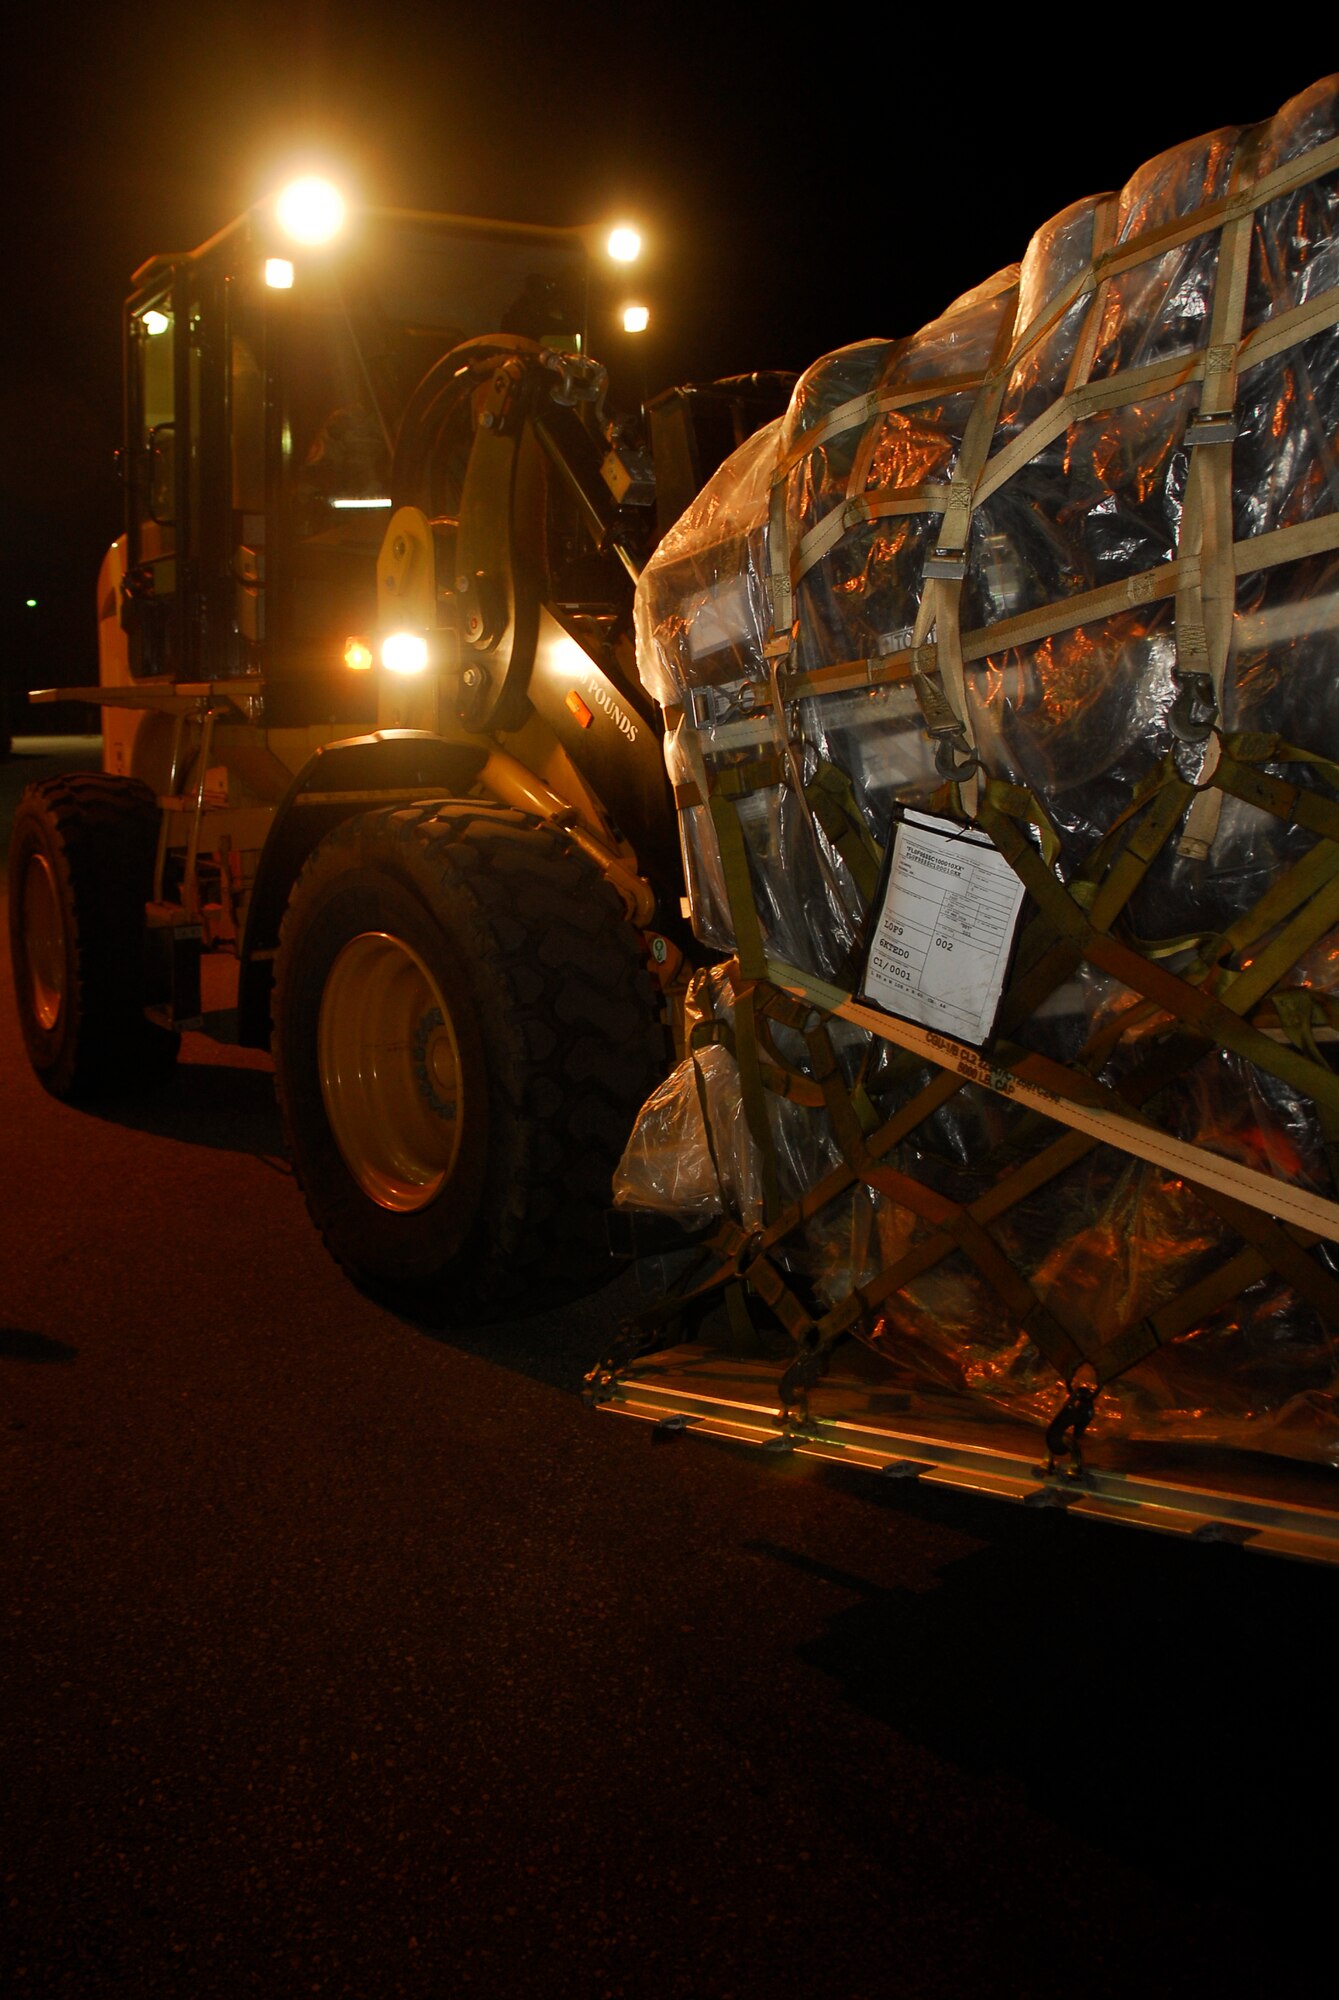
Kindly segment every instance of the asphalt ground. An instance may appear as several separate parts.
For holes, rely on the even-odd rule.
[[[6,964],[0,976],[0,1467],[4,1496],[0,1861],[6,1905],[0,1980],[16,1996],[621,1996],[1077,1996],[1299,1991],[1333,1955],[1336,1574],[1219,1545],[1191,1545],[680,1437],[669,1440],[584,1407],[578,1385],[629,1303],[626,1278],[580,1308],[484,1333],[438,1338],[368,1303],[325,1258],[284,1158],[266,1060],[188,1038],[175,1082],[155,1100],[75,1111],[44,1096],[23,1060]],[[82,752],[27,740],[0,774],[0,804],[19,783]]]

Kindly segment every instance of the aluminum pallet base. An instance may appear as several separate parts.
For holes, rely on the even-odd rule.
[[[662,1426],[745,1442],[776,1454],[796,1452],[863,1466],[873,1472],[1017,1501],[1031,1507],[1060,1507],[1070,1514],[1313,1561],[1339,1563],[1339,1471],[1258,1454],[1096,1442],[1087,1450],[1082,1476],[1047,1475],[1039,1461],[1040,1437],[1021,1425],[966,1419],[957,1422],[910,1410],[910,1398],[858,1373],[833,1372],[809,1394],[809,1416],[801,1423],[778,1415],[777,1383],[783,1365],[741,1360],[704,1347],[684,1346],[650,1356],[627,1367],[597,1394],[598,1408]]]

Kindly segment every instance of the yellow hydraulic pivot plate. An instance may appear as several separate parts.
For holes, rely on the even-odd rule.
[[[378,622],[381,630],[410,629],[427,633],[436,623],[435,563],[432,530],[427,516],[417,507],[405,506],[396,510],[387,529],[378,561]]]

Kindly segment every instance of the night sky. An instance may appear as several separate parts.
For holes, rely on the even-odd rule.
[[[1076,198],[1119,184],[1149,156],[1214,125],[1255,121],[1339,63],[1339,52],[1295,24],[1203,64],[1188,34],[1159,58],[1148,13],[1093,16],[1087,55],[1070,11],[1028,10],[1026,41],[1011,31],[1009,14],[945,17],[939,45],[911,13],[888,7],[813,7],[791,28],[772,10],[506,6],[406,0],[378,9],[341,0],[146,3],[31,8],[22,43],[11,37],[0,85],[13,156],[5,220],[8,293],[0,390],[3,441],[5,650],[29,656],[39,625],[17,616],[27,595],[41,598],[39,661],[17,680],[95,678],[92,591],[99,551],[118,529],[119,492],[110,469],[119,411],[119,306],[130,271],[151,253],[194,246],[301,164],[321,163],[366,201],[562,224],[630,214],[643,224],[648,247],[639,285],[655,316],[644,354],[648,386],[759,367],[799,367],[851,339],[913,332],[957,294],[1020,256],[1033,229]]]

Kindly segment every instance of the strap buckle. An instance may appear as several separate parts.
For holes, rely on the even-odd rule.
[[[964,724],[953,709],[938,675],[918,670],[913,672],[913,684],[927,732],[935,742],[935,769],[941,778],[956,782],[969,778],[982,768],[981,760],[970,747]]]
[[[931,549],[923,564],[924,577],[952,581],[961,581],[966,576],[966,558],[963,549],[936,546]]]
[[[1189,420],[1186,432],[1186,442],[1190,445],[1212,445],[1233,443],[1238,435],[1236,420],[1231,413],[1198,412]]]
[[[689,685],[686,690],[688,710],[691,726],[698,730],[710,727],[716,721],[720,706],[720,698],[715,689],[709,686]]]

